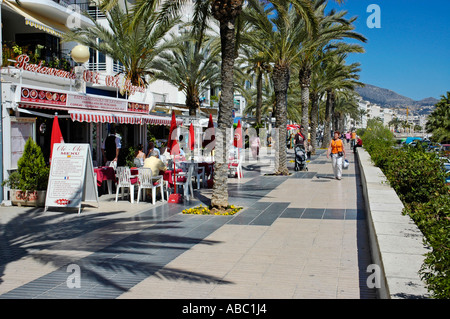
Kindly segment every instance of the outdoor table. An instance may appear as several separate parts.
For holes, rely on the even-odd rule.
[[[199,162],[198,165],[200,167],[204,167],[205,169],[205,176],[209,176],[212,175],[214,168],[214,162]]]
[[[102,166],[104,167],[100,167],[94,168],[94,172],[96,173],[97,177],[97,186],[101,187],[104,181],[108,182],[107,183],[108,189],[108,193],[112,195],[112,181],[116,180],[115,172],[113,168],[108,166]]]
[[[166,170],[163,175],[163,180],[167,181],[168,182],[170,187],[173,187],[173,170]],[[181,173],[182,171],[182,169],[178,169],[177,168],[176,173]],[[177,179],[178,181],[178,178]]]

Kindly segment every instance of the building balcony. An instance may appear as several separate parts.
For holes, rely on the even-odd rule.
[[[18,11],[22,11],[37,18],[44,18],[70,28],[72,26],[88,26],[93,25],[89,18],[84,16],[83,12],[87,12],[89,8],[88,4],[85,0],[82,2],[78,0],[20,0],[20,5],[17,4],[15,0],[4,0],[8,2],[9,6],[16,7]]]

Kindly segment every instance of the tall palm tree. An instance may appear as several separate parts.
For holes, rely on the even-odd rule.
[[[325,117],[324,132],[323,145],[328,145],[331,139],[332,120],[337,90],[354,90],[356,86],[364,86],[364,84],[358,81],[359,77],[358,73],[360,64],[358,63],[354,63],[347,65],[345,60],[347,55],[342,53],[336,54],[331,54],[330,56],[324,63],[326,75],[326,81],[324,84],[326,95],[326,104]]]
[[[242,44],[240,49],[242,53],[240,59],[239,57],[237,63],[242,66],[243,71],[249,74],[256,76],[256,94],[255,99],[247,99],[248,103],[251,107],[255,109],[256,121],[256,125],[260,125],[261,123],[263,99],[263,90],[264,82],[268,82],[268,74],[271,72],[272,68],[266,56],[264,56],[264,52],[256,51],[255,48],[250,45],[246,45]],[[247,39],[246,34],[241,36],[241,40],[245,43],[250,43],[251,39]],[[250,81],[253,81],[253,77],[250,75]]]
[[[334,120],[334,126],[333,130],[337,130],[341,132],[345,129],[345,119],[347,115],[354,119],[358,113],[359,106],[357,102],[356,92],[352,90],[345,89],[336,91],[336,96],[334,110],[333,114]]]
[[[299,78],[302,91],[302,125],[307,128],[309,124],[309,116],[308,112],[309,108],[309,90],[311,83],[312,70],[314,66],[320,63],[325,55],[321,54],[326,46],[333,45],[337,40],[348,39],[355,39],[363,42],[367,41],[365,37],[360,34],[353,31],[354,27],[353,23],[356,19],[356,17],[348,20],[343,17],[348,13],[345,11],[337,12],[333,9],[325,16],[325,9],[327,4],[326,0],[314,0],[314,11],[318,21],[318,32],[314,35],[304,32],[298,35],[305,38],[302,42],[301,54],[299,60]],[[363,52],[362,47],[355,45],[349,46],[345,47],[347,52]]]
[[[220,66],[218,57],[211,48],[209,43],[199,48],[197,42],[191,39],[186,41],[180,42],[178,47],[170,52],[165,52],[161,54],[151,63],[150,67],[153,72],[155,78],[169,82],[185,94],[186,98],[186,105],[189,109],[189,116],[196,116],[197,112],[200,108],[200,94],[209,88],[217,86],[220,80],[219,75]]]
[[[436,107],[430,115],[429,115],[427,124],[426,125],[426,129],[428,133],[432,133],[432,139],[437,142],[442,143],[450,143],[450,92],[447,92],[446,95],[442,95],[440,101],[434,106]]]
[[[253,45],[259,50],[267,55],[273,64],[272,79],[276,99],[275,112],[276,123],[275,124],[278,129],[276,157],[275,162],[275,174],[284,175],[290,174],[287,167],[286,147],[287,103],[291,66],[298,57],[301,40],[297,35],[305,29],[314,31],[316,26],[315,18],[309,1],[293,1],[291,2],[281,1],[267,1],[271,6],[263,5],[262,3],[249,1],[251,9],[247,12],[246,17],[252,24],[254,28],[252,35],[254,39]]]
[[[195,0],[193,4],[194,15],[193,16],[193,32],[198,38],[199,46],[203,42],[209,19],[214,18],[219,22],[221,45],[221,94],[219,102],[219,110],[216,135],[215,158],[215,169],[213,192],[211,200],[211,204],[214,208],[221,209],[228,207],[228,186],[227,181],[228,171],[227,160],[228,148],[226,134],[227,129],[231,128],[232,124],[232,111],[234,103],[234,63],[236,56],[236,21],[242,10],[243,0]],[[148,6],[156,2],[160,3],[160,10],[162,14],[160,21],[169,21],[180,12],[188,0],[172,0],[168,1],[146,0],[137,0],[138,16],[146,13]]]
[[[106,27],[91,17],[94,27],[82,27],[73,29],[65,35],[64,41],[75,41],[109,56],[123,65],[126,80],[130,80],[133,85],[142,86],[146,86],[148,82],[147,76],[151,75],[150,64],[161,52],[175,47],[177,43],[165,41],[164,38],[174,26],[180,22],[178,18],[173,19],[166,23],[159,23],[159,13],[153,5],[153,10],[147,11],[146,17],[133,25],[130,24],[133,18],[133,13],[128,7],[127,2],[123,8],[117,4],[111,7],[109,11],[104,11],[109,27]]]

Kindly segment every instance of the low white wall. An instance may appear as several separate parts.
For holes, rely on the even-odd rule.
[[[362,148],[357,148],[357,153],[367,214],[369,233],[373,263],[379,266],[381,271],[381,286],[378,290],[379,298],[387,299],[422,298],[428,297],[427,290],[418,273],[423,263],[427,249],[423,244],[423,235],[410,217],[402,214],[403,205],[396,193],[388,184],[384,175],[381,170],[373,165],[370,155]]]

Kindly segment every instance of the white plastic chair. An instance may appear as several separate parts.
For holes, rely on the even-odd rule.
[[[190,189],[191,196],[194,197],[192,182],[192,175],[194,167],[194,165],[189,165],[189,167],[186,173],[177,173],[176,176],[176,187],[178,187],[182,186],[183,187],[184,195],[187,200],[189,200],[189,191]]]
[[[116,172],[116,173],[118,179],[117,184],[116,197],[115,201],[117,202],[118,198],[119,189],[123,189],[121,195],[123,200],[124,194],[124,189],[127,188],[129,189],[129,194],[131,202],[132,203],[134,203],[134,183],[132,183],[131,176],[130,168],[128,167],[117,167]]]
[[[242,157],[238,158],[240,159],[235,159],[231,160],[228,166],[230,174],[234,174],[236,173],[239,180],[242,176],[243,178],[242,165]]]
[[[152,189],[152,203],[155,204],[156,198],[156,191],[159,186],[161,193],[162,201],[164,201],[163,178],[164,177],[159,175],[154,177],[150,168],[138,168],[138,186],[137,203],[139,203],[140,198],[141,190],[144,189],[143,196],[143,200],[145,201],[146,194],[145,189]]]
[[[197,189],[200,189],[200,180],[204,187],[206,182],[205,177],[205,168],[203,167],[199,167],[198,164],[199,163],[186,161],[187,162],[179,162],[180,166],[179,166],[183,171],[187,173],[190,166],[191,166],[195,167],[193,168],[192,177],[195,178],[197,185]]]
[[[204,188],[206,186],[205,167],[199,167],[197,162],[196,164],[195,162],[194,167],[193,174],[196,179],[197,185],[197,189],[200,189],[200,179]]]
[[[117,168],[117,161],[111,161],[108,163],[106,163],[106,166],[113,167],[114,170],[118,169]]]

